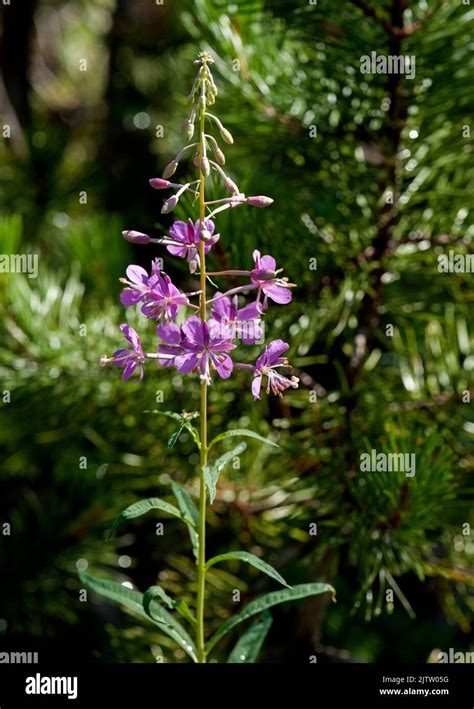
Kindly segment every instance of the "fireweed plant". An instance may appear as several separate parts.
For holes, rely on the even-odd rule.
[[[183,125],[183,132],[188,143],[166,167],[161,178],[150,179],[154,189],[171,191],[161,210],[163,214],[171,213],[184,193],[190,193],[199,206],[198,218],[175,222],[165,237],[156,239],[132,229],[123,233],[124,239],[137,244],[159,244],[175,257],[186,259],[191,273],[200,276],[200,290],[190,293],[181,292],[161,269],[161,260],[152,261],[150,274],[139,266],[129,265],[120,302],[126,307],[139,305],[144,316],[155,322],[158,344],[156,352],[144,352],[139,336],[132,326],[121,324],[121,330],[129,344],[109,357],[102,356],[102,365],[110,363],[122,369],[122,379],[128,380],[135,375],[141,381],[148,361],[166,367],[174,367],[183,375],[198,374],[200,379],[200,412],[191,413],[159,412],[177,421],[177,429],[170,437],[168,448],[174,446],[184,428],[190,433],[200,455],[200,487],[198,509],[185,488],[175,482],[171,484],[176,506],[155,497],[134,503],[122,512],[114,523],[112,530],[128,520],[156,510],[180,519],[187,526],[197,568],[197,593],[194,614],[184,600],[173,599],[160,586],[153,586],[143,594],[117,583],[81,573],[81,580],[95,591],[154,623],[164,633],[173,638],[194,662],[204,663],[219,640],[240,623],[252,617],[257,617],[240,638],[229,656],[229,662],[254,662],[271,624],[270,607],[289,600],[332,591],[332,587],[323,583],[309,583],[290,587],[277,571],[258,557],[246,551],[234,551],[206,559],[206,518],[207,498],[213,504],[219,474],[247,445],[243,442],[211,461],[208,457],[223,440],[247,436],[269,445],[276,444],[248,429],[225,430],[208,443],[207,399],[209,387],[215,378],[228,379],[236,368],[248,373],[253,399],[260,399],[262,392],[281,396],[287,388],[298,386],[298,379],[288,374],[290,367],[285,355],[289,345],[281,339],[272,340],[253,363],[238,362],[235,356],[238,338],[244,346],[261,342],[263,330],[262,319],[270,301],[283,306],[290,302],[292,284],[282,274],[273,257],[254,250],[252,267],[248,270],[206,271],[206,256],[219,239],[214,220],[219,213],[245,205],[258,208],[270,207],[273,200],[265,196],[245,196],[224,169],[225,155],[210,130],[217,128],[224,143],[233,144],[232,135],[208,108],[215,103],[217,88],[210,69],[213,60],[209,53],[201,51],[195,63],[200,66],[191,91],[189,113]],[[259,597],[230,617],[206,642],[204,622],[206,573],[213,565],[235,559],[248,563],[286,588]],[[171,182],[182,158],[191,153],[199,178],[182,183]],[[222,180],[227,196],[210,201],[206,200],[206,180],[212,172]],[[210,277],[242,277],[243,284],[225,291],[209,292]],[[189,631],[176,618],[177,613],[190,625]],[[238,298],[245,294],[251,301],[242,306]],[[199,417],[200,431],[191,421]],[[189,313],[183,323],[182,312]],[[182,325],[175,323],[179,314]]]

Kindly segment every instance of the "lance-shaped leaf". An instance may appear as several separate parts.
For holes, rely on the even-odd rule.
[[[198,558],[199,546],[199,536],[197,530],[199,523],[199,515],[190,495],[181,485],[173,481],[171,484],[172,490],[176,498],[180,512],[184,519],[188,524],[188,529],[194,555],[196,559]]]
[[[79,575],[81,581],[96,593],[123,606],[141,618],[150,621],[173,640],[197,663],[197,652],[193,641],[187,632],[173,616],[155,601],[153,605],[152,614],[148,614],[143,608],[143,593],[127,588],[118,582],[94,577],[82,571]]]
[[[271,607],[288,601],[295,600],[322,593],[329,592],[335,595],[335,590],[329,584],[321,583],[309,583],[295,586],[292,588],[266,594],[249,603],[243,610],[235,614],[222,624],[209,641],[206,647],[206,653],[209,653],[219,640],[240,623],[253,616]]]
[[[221,456],[212,464],[204,467],[203,471],[204,475],[204,479],[209,492],[210,504],[212,505],[216,495],[216,487],[219,476],[224,467],[234,459],[234,457],[243,452],[247,447],[245,442],[242,442],[233,449],[227,452]]]
[[[178,427],[171,435],[168,441],[168,450],[171,450],[184,427],[191,435],[198,448],[200,448],[200,438],[198,430],[192,425],[191,420],[199,416],[199,412],[189,412],[178,413],[169,411],[153,410],[151,413],[165,416],[178,422]]]
[[[261,617],[254,621],[239,639],[228,657],[227,663],[252,663],[256,662],[264,641],[272,624],[272,617],[269,611],[264,611]]]
[[[282,576],[270,565],[255,555],[244,551],[235,551],[216,556],[208,560],[206,564],[206,569],[221,561],[232,560],[240,560],[248,563],[288,588],[291,588]]]
[[[170,515],[176,517],[189,524],[189,522],[180,511],[177,507],[158,498],[148,498],[132,504],[119,514],[113,523],[109,533],[109,537],[113,534],[115,530],[125,522],[143,515],[153,510],[158,510]]]
[[[210,443],[208,447],[208,451],[217,443],[223,440],[233,437],[249,437],[264,443],[276,447],[280,447],[275,442],[269,439],[265,438],[251,430],[247,429],[233,429],[221,433],[216,436]]]
[[[190,622],[194,625],[196,624],[196,619],[191,612],[186,602],[182,600],[175,600],[168,595],[160,586],[151,586],[145,593],[143,597],[143,607],[146,613],[150,615],[150,606],[152,601],[158,599],[164,603],[170,610],[176,610]]]

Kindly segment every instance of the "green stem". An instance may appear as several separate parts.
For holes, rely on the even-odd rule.
[[[201,442],[200,455],[200,484],[199,507],[199,549],[197,565],[198,569],[196,642],[199,663],[206,663],[204,625],[206,557],[205,552],[206,520],[206,486],[204,476],[204,470],[207,463],[208,448],[207,437],[207,383],[204,379],[201,383],[200,412],[200,438]],[[206,319],[206,271],[204,243],[202,239],[199,246],[200,268],[200,318],[203,323]],[[204,224],[205,216],[205,178],[200,169],[199,194],[199,216],[200,224]],[[202,160],[203,154],[203,146],[205,126],[205,106],[201,106],[200,117],[200,154]]]

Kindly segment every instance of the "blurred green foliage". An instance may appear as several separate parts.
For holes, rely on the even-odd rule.
[[[176,152],[197,49],[214,53],[220,116],[236,140],[226,151],[230,174],[247,194],[271,194],[276,202],[270,210],[228,210],[218,221],[221,239],[210,259],[211,266],[248,267],[253,247],[273,254],[298,286],[291,307],[268,311],[266,335],[291,339],[291,357],[302,387],[279,400],[252,401],[243,374],[210,389],[211,432],[233,427],[250,427],[280,443],[280,452],[250,442],[239,467],[221,479],[209,522],[209,550],[215,553],[238,547],[254,552],[281,570],[290,583],[324,579],[336,586],[339,602],[328,607],[320,598],[277,611],[263,659],[277,661],[317,654],[325,660],[426,660],[435,648],[471,646],[474,544],[464,525],[472,523],[472,406],[465,397],[473,388],[472,273],[439,273],[437,258],[451,249],[468,254],[473,234],[468,198],[474,187],[469,126],[471,58],[466,26],[473,11],[458,3],[378,1],[375,18],[347,0],[336,9],[289,0],[248,0],[227,5],[209,0],[179,0],[161,5],[115,0],[60,2],[39,0],[24,19],[25,73],[10,66],[8,48],[22,28],[4,14],[4,84],[9,90],[2,121],[12,126],[12,137],[0,143],[1,253],[35,252],[39,257],[39,278],[0,273],[0,382],[12,400],[0,406],[2,496],[0,521],[11,522],[11,537],[2,537],[0,625],[4,641],[57,647],[66,642],[78,655],[120,661],[184,660],[170,641],[103,602],[80,603],[77,569],[92,566],[144,589],[156,582],[193,604],[195,577],[187,540],[178,522],[166,521],[164,539],[157,536],[151,515],[130,524],[115,541],[104,542],[104,533],[119,510],[141,496],[168,496],[170,479],[184,481],[196,491],[196,455],[185,432],[170,455],[165,448],[173,423],[144,412],[159,408],[193,411],[198,405],[197,381],[150,368],[142,385],[122,384],[117,370],[99,370],[99,356],[120,346],[119,324],[127,319],[152,343],[154,330],[118,305],[119,279],[129,261],[147,266],[157,250],[132,248],[119,237],[123,228],[165,231],[173,218],[160,216],[160,199],[146,184]],[[213,569],[209,576],[209,630],[232,611],[232,589],[242,590],[242,602],[270,586],[253,570],[237,564]],[[397,52],[416,55],[416,76],[413,81],[359,73],[361,54]],[[417,476],[359,472],[359,455],[370,450],[416,452]],[[186,288],[195,284],[182,264],[165,255],[166,269]],[[387,33],[386,23],[399,23],[402,6],[406,37]],[[176,214],[186,218],[192,205],[184,204]]]

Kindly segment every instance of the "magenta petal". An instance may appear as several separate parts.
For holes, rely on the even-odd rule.
[[[144,295],[135,291],[130,288],[125,288],[120,295],[120,301],[123,306],[128,307],[135,305],[143,299]]]
[[[163,342],[170,343],[176,345],[180,343],[181,338],[181,334],[179,328],[173,323],[165,325],[161,324],[157,326],[157,334]]]
[[[177,370],[181,373],[185,374],[189,373],[195,369],[198,365],[200,360],[198,358],[197,354],[193,353],[186,354],[175,357],[175,363]]]
[[[186,247],[185,247],[169,245],[167,247],[168,252],[173,255],[176,256],[183,258],[187,256],[187,251]]]
[[[268,296],[270,299],[279,304],[288,304],[292,299],[292,295],[290,290],[285,287],[272,284],[267,285],[262,283],[262,289],[266,296]]]
[[[218,373],[221,378],[225,379],[229,378],[233,370],[233,361],[228,355],[224,354],[219,356],[219,361],[217,361],[217,358],[213,358],[217,373]]]
[[[266,349],[268,360],[269,365],[273,365],[276,361],[289,347],[288,343],[284,342],[280,338],[269,343]]]
[[[211,309],[212,317],[219,321],[222,320],[227,320],[230,316],[231,302],[229,297],[218,297],[222,295],[220,292],[216,292],[213,298],[219,298],[212,305]]]
[[[207,323],[202,323],[199,317],[195,316],[191,316],[182,326],[182,331],[188,341],[197,345],[206,346],[208,339],[208,328]]]
[[[185,243],[188,241],[188,223],[181,221],[177,221],[173,223],[170,229],[170,235],[177,241]]]
[[[262,269],[271,271],[275,271],[276,269],[276,262],[274,258],[272,256],[268,255],[264,255],[261,259],[259,268]]]
[[[126,338],[132,345],[137,353],[142,351],[140,340],[138,335],[134,328],[127,324],[123,324],[119,327]]]
[[[137,265],[129,265],[126,270],[126,274],[129,281],[142,285],[147,283],[148,279],[148,275],[146,271],[141,267]]]
[[[262,383],[262,376],[261,374],[257,374],[253,379],[251,388],[254,399],[255,400],[261,399],[260,398],[260,391]]]
[[[136,369],[137,365],[137,361],[133,359],[132,359],[127,362],[127,363],[124,368],[122,379],[124,381],[128,380],[132,376]]]

